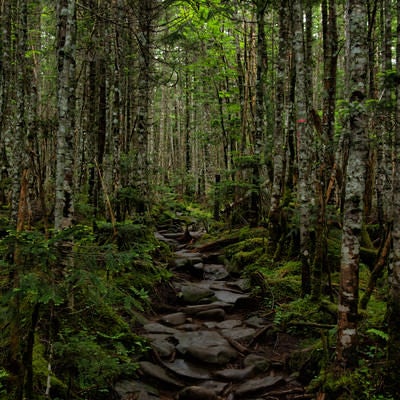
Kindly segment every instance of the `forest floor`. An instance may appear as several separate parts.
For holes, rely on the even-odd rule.
[[[139,379],[118,382],[115,389],[123,400],[218,399],[268,400],[299,399],[311,398],[298,379],[298,373],[291,371],[290,360],[294,352],[302,352],[298,338],[280,330],[274,323],[274,313],[265,309],[251,292],[248,283],[239,276],[232,276],[220,260],[225,248],[216,246],[202,246],[190,243],[182,244],[179,240],[182,236],[180,232],[161,231],[156,233],[157,238],[167,243],[174,250],[174,257],[170,267],[173,277],[167,286],[163,288],[153,306],[153,313],[143,325],[139,333],[149,340],[151,349],[143,359],[139,360]]]

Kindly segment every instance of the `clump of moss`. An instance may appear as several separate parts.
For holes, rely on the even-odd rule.
[[[267,278],[267,284],[270,290],[271,296],[269,297],[267,292],[266,295],[265,300],[267,304],[271,304],[271,303],[279,305],[283,303],[289,302],[294,300],[301,296],[301,282],[297,278],[289,277],[282,278],[274,278],[276,279]]]
[[[250,285],[256,295],[263,298],[264,303],[267,307],[274,308],[279,304],[289,302],[301,296],[301,280],[299,279],[300,265],[297,261],[290,261],[277,265],[273,263],[268,254],[262,254],[254,263],[247,266],[244,271],[243,276],[249,279]]]
[[[253,264],[259,259],[263,252],[263,248],[255,248],[255,249],[248,251],[240,251],[236,253],[232,256],[231,263],[232,268],[230,269],[239,272],[244,271],[244,268],[248,266]]]
[[[289,302],[281,304],[278,308],[275,315],[275,323],[279,324],[284,330],[296,330],[299,334],[300,331],[307,332],[315,332],[319,325],[319,324],[323,327],[329,328],[329,324],[335,325],[334,318],[325,307],[322,306],[323,302],[316,302],[309,296],[302,298],[298,298]]]
[[[258,250],[262,249],[263,250],[260,254],[264,253],[266,244],[266,239],[263,237],[256,237],[252,238],[248,238],[244,240],[239,241],[236,243],[230,245],[225,248],[225,254],[228,259],[235,257],[236,254],[240,252],[249,252],[254,250]]]
[[[249,238],[230,245],[225,248],[225,255],[230,272],[233,273],[241,274],[245,273],[247,269],[258,263],[259,259],[265,255],[266,247],[266,239],[263,237],[252,237],[254,238]]]

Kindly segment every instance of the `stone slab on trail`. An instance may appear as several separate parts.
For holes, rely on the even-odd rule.
[[[196,252],[192,252],[186,249],[182,249],[175,252],[175,266],[179,268],[188,267],[193,266],[203,261],[202,256],[201,254]]]
[[[151,395],[158,396],[159,393],[158,390],[150,385],[137,381],[123,380],[116,383],[114,389],[122,399],[127,395],[134,394],[142,392],[145,392]]]
[[[195,284],[187,284],[181,286],[179,296],[185,304],[195,304],[208,302],[209,303],[215,300],[214,292],[208,288],[203,287]]]
[[[196,317],[203,320],[214,321],[223,321],[225,318],[226,314],[224,310],[220,308],[213,308],[213,309],[201,311],[196,314]]]
[[[229,304],[236,305],[239,299],[240,300],[246,299],[246,300],[251,298],[250,295],[241,293],[237,293],[229,291],[223,290],[217,290],[213,292],[215,293],[214,294],[217,299],[218,300]]]
[[[172,356],[175,351],[175,346],[171,343],[170,343],[168,339],[172,336],[164,334],[149,334],[145,336],[150,342],[150,344],[151,348],[157,352],[161,357],[165,357],[166,358]]]
[[[226,369],[215,372],[214,376],[218,378],[222,379],[228,382],[236,381],[242,381],[246,379],[250,378],[254,376],[256,372],[256,368],[254,366],[250,366],[242,369],[238,369],[230,368]]]
[[[168,325],[177,326],[177,325],[181,325],[185,323],[187,318],[185,313],[181,312],[176,312],[178,313],[167,314],[160,318],[160,320]]]
[[[226,303],[221,301],[218,301],[207,304],[194,305],[190,306],[183,307],[179,310],[187,314],[192,316],[197,314],[197,313],[201,312],[218,308],[221,308],[225,310],[228,308],[232,308],[232,304]]]
[[[254,328],[235,327],[235,328],[226,329],[222,329],[220,334],[224,337],[235,340],[241,342],[246,342],[252,339],[253,338],[256,331]]]
[[[154,323],[149,323],[143,326],[144,330],[149,333],[172,334],[179,332],[178,330],[164,325],[156,322],[152,322]]]
[[[221,322],[215,325],[219,329],[231,329],[239,327],[242,325],[242,321],[237,319],[228,319],[226,320]]]
[[[178,395],[178,400],[218,400],[218,396],[217,395],[213,390],[199,386],[188,386],[180,391]]]
[[[201,380],[207,380],[211,379],[212,375],[210,373],[210,368],[205,368],[183,359],[176,359],[171,362],[165,362],[163,365],[168,369],[172,371],[176,374],[185,377]]]
[[[264,378],[259,378],[247,380],[247,381],[236,388],[235,394],[240,397],[264,391],[273,387],[277,385],[286,382],[282,376],[268,376]]]
[[[225,364],[238,356],[237,351],[230,345],[228,341],[217,332],[213,331],[200,330],[195,332],[181,332],[174,335],[174,337],[178,342],[176,349],[183,355],[187,354],[203,362],[213,364]]]
[[[198,386],[205,387],[205,388],[213,390],[215,393],[220,394],[225,390],[230,383],[213,380],[209,380],[205,381],[198,383]]]
[[[152,363],[148,361],[140,361],[139,366],[142,373],[155,379],[160,382],[170,385],[174,387],[183,387],[184,384],[167,374],[165,369],[156,364]]]
[[[214,280],[223,280],[228,278],[229,277],[229,273],[223,265],[217,264],[207,264],[203,266],[204,276],[205,279]]]

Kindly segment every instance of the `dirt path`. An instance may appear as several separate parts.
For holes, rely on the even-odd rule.
[[[274,327],[271,314],[263,314],[249,292],[243,279],[231,276],[219,261],[219,253],[200,253],[187,246],[179,245],[175,234],[167,232],[157,232],[158,238],[168,243],[175,251],[174,274],[169,301],[156,307],[157,315],[144,325],[141,333],[150,341],[151,349],[146,359],[140,361],[139,379],[135,381],[124,381],[118,382],[115,389],[123,400],[134,400],[177,399],[181,400],[236,399],[299,399],[308,398],[302,386],[290,372],[287,365],[288,354],[297,349],[297,342],[287,334],[280,332]]]

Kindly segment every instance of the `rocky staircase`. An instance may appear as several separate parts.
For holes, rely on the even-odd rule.
[[[172,280],[174,301],[159,308],[168,311],[156,316],[143,325],[140,333],[149,340],[151,349],[146,358],[139,361],[138,380],[119,381],[114,388],[122,400],[150,400],[163,399],[188,400],[241,399],[246,400],[271,399],[301,399],[310,398],[287,365],[287,355],[296,350],[296,341],[288,335],[276,329],[273,324],[271,313],[263,313],[250,293],[245,280],[231,276],[223,264],[218,262],[218,253],[197,252],[192,246],[178,244],[179,233],[165,232],[156,232],[157,238],[164,241],[174,248],[175,254],[173,269],[175,274]]]

